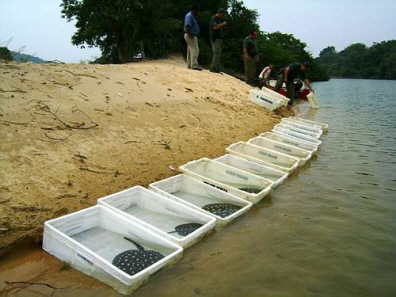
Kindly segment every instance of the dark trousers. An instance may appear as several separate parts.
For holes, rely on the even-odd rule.
[[[251,85],[254,85],[257,79],[256,76],[256,67],[259,61],[259,56],[257,55],[252,57],[252,56],[248,59],[247,60],[244,56],[244,64],[245,70],[246,82]]]
[[[294,103],[295,93],[295,86],[293,81],[288,81],[286,82],[287,98],[290,98],[289,105],[291,105]],[[284,79],[284,75],[283,73],[279,75],[278,74],[277,81],[274,91],[278,92],[281,87],[282,87]]]
[[[218,71],[220,71],[221,67],[221,63],[223,46],[223,40],[221,39],[217,39],[213,41],[211,41],[213,56],[211,67],[211,70]]]

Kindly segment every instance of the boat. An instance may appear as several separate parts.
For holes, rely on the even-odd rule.
[[[299,79],[295,79],[294,83],[295,83],[297,98],[300,99],[304,100],[308,100],[307,96],[310,92],[310,89],[306,88],[306,87],[303,81]],[[276,84],[276,80],[270,80],[267,86],[267,88],[274,90]],[[284,85],[283,85],[281,89],[277,92],[285,96],[287,96],[287,91]]]

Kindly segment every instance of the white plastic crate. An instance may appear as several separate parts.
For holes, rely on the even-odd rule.
[[[328,131],[329,127],[330,126],[326,123],[310,120],[299,117],[292,116],[288,118],[297,121],[302,122],[306,124],[319,126],[321,127],[323,131]]]
[[[140,223],[152,231],[185,248],[194,244],[200,240],[214,228],[215,224],[215,220],[213,217],[206,215],[191,208],[160,195],[140,186],[136,186],[117,193],[98,199],[98,203],[107,207],[127,217]],[[180,225],[194,223],[203,225],[189,234],[183,235],[175,231],[175,227]]]
[[[157,192],[162,195],[181,203],[187,205],[191,208],[204,213],[216,220],[216,227],[220,228],[224,227],[231,222],[248,211],[251,207],[252,203],[246,200],[237,197],[227,192],[218,189],[206,183],[188,176],[184,174],[180,174],[151,184],[149,185],[150,189]],[[207,205],[215,203],[226,203],[238,206],[240,209],[227,216],[220,216],[201,208]]]
[[[174,263],[181,258],[183,249],[179,246],[164,238],[159,236],[135,221],[129,219],[103,206],[97,205],[65,216],[47,221],[44,225],[43,249],[61,260],[69,263],[75,268],[111,286],[122,294],[130,294],[148,280],[150,276],[163,267]],[[161,253],[164,257],[148,267],[133,275],[126,273],[112,264],[113,259],[120,253],[130,250],[137,250],[136,246],[125,238],[131,239],[143,246],[146,251],[156,251]]]
[[[299,166],[303,166],[312,156],[312,152],[286,144],[272,140],[267,138],[260,137],[256,137],[249,140],[248,143],[273,150],[276,151],[295,157],[299,159]]]
[[[251,89],[250,91],[249,100],[254,103],[271,111],[281,106],[282,105],[282,101],[278,98],[269,96],[264,93],[260,90],[256,89]]]
[[[227,165],[205,158],[203,158],[198,160],[192,161],[184,165],[179,167],[182,172],[194,178],[226,192],[247,200],[253,203],[257,203],[265,197],[271,190],[274,184],[272,181]]]
[[[312,152],[312,153],[316,153],[318,149],[318,145],[302,140],[300,140],[294,137],[285,135],[278,134],[270,132],[266,132],[259,135],[260,137],[269,139],[286,144]]]
[[[318,139],[321,137],[322,133],[322,131],[319,132],[321,133],[315,133],[307,131],[303,129],[298,128],[293,126],[291,126],[282,122],[278,124],[273,127],[277,127],[290,130],[290,131],[295,132],[308,136],[312,138]]]
[[[307,136],[307,135],[292,131],[290,129],[279,127],[281,126],[275,126],[272,130],[273,133],[287,136],[300,140],[313,144],[317,146],[320,146],[322,142],[321,140]]]
[[[297,128],[302,129],[308,132],[320,134],[322,135],[323,131],[321,127],[322,126],[314,125],[309,125],[306,123],[296,121],[291,119],[285,118],[283,118],[281,122],[287,125],[292,126]]]
[[[281,105],[286,106],[287,106],[290,100],[290,99],[283,95],[268,88],[264,87],[262,89],[263,92],[269,96],[271,96],[280,99],[282,103]]]
[[[285,171],[278,170],[272,167],[263,165],[255,162],[250,161],[246,159],[235,156],[233,155],[227,154],[217,158],[214,161],[223,163],[230,166],[235,167],[248,172],[265,178],[270,180],[274,182],[274,187],[275,187],[282,183],[288,177],[288,173],[284,172]]]
[[[293,172],[297,168],[300,160],[294,157],[265,148],[254,145],[244,142],[238,142],[233,144],[226,148],[227,152],[233,155],[244,158],[248,160],[256,162],[261,164],[268,165],[276,169],[289,173]]]
[[[310,92],[307,96],[307,98],[310,104],[311,108],[320,108],[319,103],[317,99],[315,94],[312,92]]]

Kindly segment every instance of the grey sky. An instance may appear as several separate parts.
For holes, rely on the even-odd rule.
[[[370,46],[375,42],[396,39],[396,0],[276,0],[244,0],[245,5],[251,9],[257,9],[260,14],[260,22],[261,30],[268,32],[278,31],[292,34],[308,45],[308,50],[316,57],[322,49],[330,45],[335,46],[338,51],[353,43],[362,42]],[[6,45],[12,50],[19,51],[23,46],[23,53],[35,55],[46,60],[60,60],[66,62],[78,62],[82,60],[89,60],[100,55],[99,49],[81,49],[71,44],[71,37],[76,29],[72,23],[67,23],[60,15],[60,0],[0,0],[0,46]]]
[[[396,39],[396,0],[279,0],[275,1],[263,0],[244,0],[245,6],[251,9],[257,9],[260,15],[259,22],[262,31],[269,32],[279,31],[283,33],[293,34],[294,36],[307,44],[307,50],[311,52],[314,57],[318,56],[321,50],[328,46],[335,46],[337,51],[341,51],[350,44],[360,42],[370,46],[375,42]]]
[[[76,30],[74,24],[66,22],[66,20],[61,18],[60,7],[61,0],[0,0],[0,45],[7,45],[9,40],[8,48],[12,50],[18,51],[23,47],[22,53],[35,55],[45,60],[60,60],[66,62],[78,62],[82,60],[90,60],[94,57],[100,56],[100,51],[97,49],[81,49],[71,44],[71,37]]]

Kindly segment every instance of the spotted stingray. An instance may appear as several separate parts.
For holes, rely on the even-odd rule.
[[[133,243],[137,248],[137,250],[129,250],[122,252],[115,257],[112,262],[113,265],[130,275],[133,275],[137,273],[155,263],[165,257],[157,251],[150,250],[150,251],[144,249],[144,247],[139,244],[131,239],[126,237],[123,237],[127,240]]]
[[[202,207],[202,209],[203,209],[223,218],[224,218],[232,214],[241,209],[241,207],[233,204],[227,203],[216,203],[212,204],[208,204]]]
[[[182,236],[186,236],[204,225],[197,223],[185,223],[187,224],[182,224],[175,227],[175,231],[167,232],[169,233],[173,233],[177,232],[178,234]]]

